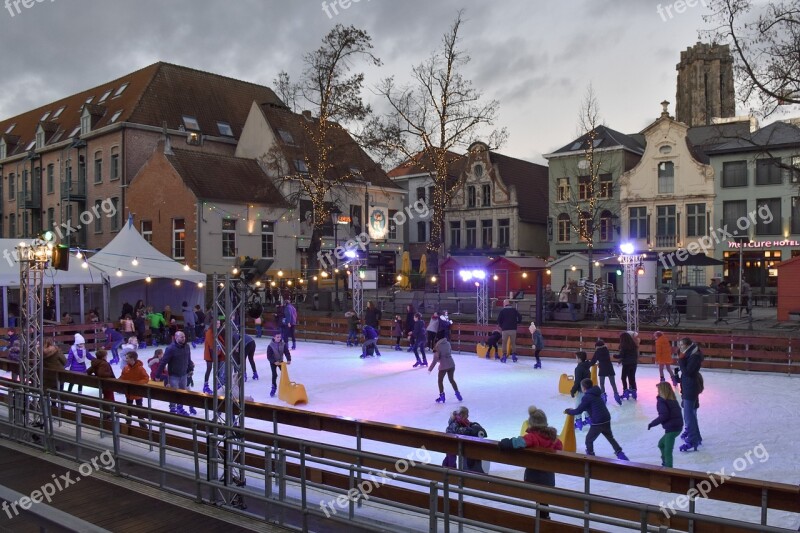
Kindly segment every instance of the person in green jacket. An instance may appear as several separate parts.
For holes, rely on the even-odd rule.
[[[152,341],[152,346],[157,346],[159,339],[163,338],[164,329],[166,326],[166,321],[163,315],[157,312],[149,313],[146,318],[150,325]]]

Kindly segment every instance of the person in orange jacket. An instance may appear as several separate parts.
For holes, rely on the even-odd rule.
[[[204,353],[204,359],[206,362],[206,369],[204,383],[203,392],[207,394],[212,394],[213,392],[209,385],[208,381],[213,368],[212,351],[216,345],[213,335],[213,328],[209,327],[205,332]],[[221,321],[217,321],[217,326],[218,334],[217,338],[220,343],[224,343],[224,332]],[[219,365],[223,365],[225,360],[225,352],[221,349],[217,349],[217,361]],[[222,386],[222,381],[220,378],[217,385]],[[220,375],[222,375],[222,370],[220,369]]]
[[[145,384],[149,383],[150,378],[142,362],[138,360],[138,355],[136,351],[130,350],[125,355],[125,364],[122,370],[120,380],[127,381],[138,384]],[[139,407],[143,407],[143,397],[126,394],[126,401],[127,405],[133,405],[134,403]],[[137,415],[140,420],[139,424],[143,429],[147,428],[143,416],[140,411]],[[129,416],[126,424],[131,425],[133,419]]]
[[[665,381],[664,372],[665,367],[671,378],[673,386],[677,386],[678,382],[671,366],[673,362],[673,350],[669,339],[660,331],[656,331],[654,334],[655,346],[655,361],[658,367],[661,382]]]

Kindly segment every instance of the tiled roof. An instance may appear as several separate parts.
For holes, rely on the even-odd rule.
[[[6,155],[10,156],[20,153],[28,143],[34,139],[37,126],[46,112],[50,112],[49,121],[59,124],[63,139],[79,126],[82,109],[86,104],[94,118],[92,129],[107,127],[116,112],[121,111],[115,122],[128,122],[161,127],[165,121],[170,129],[178,129],[183,123],[182,116],[186,115],[197,118],[202,134],[220,136],[216,122],[222,121],[230,124],[236,137],[240,134],[253,101],[280,103],[279,99],[270,88],[218,75],[168,63],[159,62],[97,86],[0,121],[0,134],[5,133],[11,125],[16,124],[10,134],[21,137],[16,149]],[[58,116],[54,116],[60,108],[65,108]]]
[[[750,124],[749,120],[742,120],[728,123],[692,127],[687,130],[687,135],[690,145],[694,147],[699,151],[708,152],[720,146],[728,143],[734,139],[750,137]]]
[[[595,149],[603,149],[619,147],[641,155],[644,151],[642,145],[631,136],[612,129],[605,126],[599,126],[596,128]],[[553,152],[553,155],[558,154],[569,153],[585,149],[589,138],[589,132],[576,139],[564,146]]]
[[[431,174],[434,167],[427,153],[422,151],[415,154],[413,158],[402,163],[388,172],[388,176],[393,179],[409,176],[423,174]],[[464,169],[466,164],[466,156],[451,151],[447,151],[447,156],[450,163],[450,172],[453,177],[458,177]]]
[[[706,152],[710,154],[732,153],[754,151],[762,151],[766,149],[795,148],[800,148],[800,128],[784,122],[775,122],[752,133],[747,133],[736,138],[715,146]]]
[[[549,190],[549,174],[548,167],[523,160],[499,154],[494,152],[490,152],[490,158],[493,164],[497,166],[501,178],[505,184],[515,188],[518,202],[518,215],[521,220],[535,223],[546,224],[548,214]]]
[[[270,179],[255,160],[187,150],[174,149],[166,157],[198,199],[262,204],[277,206],[287,206],[285,200]]]
[[[331,159],[332,168],[328,170],[329,179],[339,179],[353,173],[356,168],[360,176],[356,182],[366,181],[375,187],[398,189],[397,185],[389,178],[384,170],[372,160],[343,127],[336,123],[331,122],[329,132]],[[266,120],[273,130],[282,152],[288,163],[293,166],[293,173],[302,171],[296,167],[296,161],[311,160],[316,150],[312,141],[309,128],[314,122],[282,105],[265,104],[260,106]],[[280,131],[290,134],[291,142],[284,140]]]

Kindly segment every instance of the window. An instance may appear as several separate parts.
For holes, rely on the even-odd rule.
[[[86,164],[85,157],[81,155],[78,160],[78,179],[81,183],[85,183],[86,179]]]
[[[109,122],[110,124],[116,122],[116,121],[120,116],[122,112],[122,110],[117,110],[112,116]]]
[[[601,212],[599,221],[600,223],[600,231],[599,238],[601,242],[609,242],[613,240],[613,216],[611,212],[607,210]]]
[[[80,131],[81,135],[88,134],[91,130],[91,116],[87,111],[81,116]]]
[[[94,229],[95,233],[100,233],[103,231],[103,227],[102,223],[103,217],[101,216],[96,216],[94,223]],[[96,200],[94,205],[94,209],[96,213],[102,213],[102,204],[101,200]]]
[[[47,225],[46,229],[48,230],[52,230],[55,226],[55,209],[51,207],[52,208],[48,208],[47,213]]]
[[[722,221],[723,227],[727,232],[732,233],[737,229],[737,222],[740,218],[744,218],[747,222],[747,200],[738,200],[734,201],[727,201],[723,202],[723,217]],[[746,228],[746,222],[743,222]]]
[[[66,106],[62,106],[52,115],[52,119],[55,119],[59,117],[63,112],[64,111]]]
[[[791,200],[791,234],[800,234],[800,197],[794,196]]]
[[[429,186],[427,189],[427,201],[431,202],[434,196],[434,188],[433,186]]]
[[[491,184],[484,184],[482,187],[482,196],[481,194],[482,202],[482,206],[487,207],[491,206]]]
[[[557,201],[562,202],[569,201],[570,197],[570,186],[568,177],[558,178]]]
[[[69,138],[73,138],[77,136],[81,130],[82,128],[82,126],[76,126],[71,133],[70,132]]]
[[[229,123],[225,122],[217,121],[217,125],[220,135],[227,137],[234,137],[233,132],[231,127]]]
[[[104,93],[98,101],[97,103],[100,104],[106,101],[110,95],[112,91],[110,88],[109,90]]]
[[[13,123],[7,128],[5,132],[6,134],[10,134],[12,132],[16,125],[16,123]]]
[[[111,202],[113,207],[112,212],[114,213],[112,217],[110,217],[111,231],[118,231],[120,228],[121,211],[119,207],[119,197],[112,197]]]
[[[565,213],[561,213],[558,217],[557,222],[557,241],[563,243],[570,242],[571,238],[571,223],[569,215]]]
[[[114,94],[113,98],[116,98],[120,96],[125,90],[128,87],[129,83],[127,82],[120,86]]]
[[[781,198],[770,198],[768,199],[757,199],[756,204],[759,216],[756,221],[756,235],[781,235],[782,229]],[[766,217],[762,215],[765,206],[769,213]]]
[[[40,122],[46,121],[49,117],[50,115],[50,111],[46,111],[40,119]]]
[[[707,235],[706,231],[707,227],[706,212],[706,204],[702,203],[698,204],[686,204],[686,235],[689,237],[695,237]]]
[[[472,208],[476,207],[476,188],[473,186],[469,186],[467,189],[467,207]]]
[[[466,248],[476,248],[477,236],[477,223],[475,220],[471,220],[465,222],[466,234]]]
[[[748,182],[747,177],[747,161],[743,160],[739,161],[727,162],[723,163],[722,187],[740,187],[747,186]]]
[[[294,141],[293,137],[290,132],[289,132],[285,130],[281,130],[279,129],[278,131],[279,135],[283,141],[287,144],[292,145],[294,145]]]
[[[591,216],[587,211],[582,211],[579,215],[579,237],[582,241],[586,242],[590,242],[593,238],[594,229],[593,226],[593,221]]]
[[[198,121],[195,117],[183,115],[185,116],[182,116],[183,124],[186,130],[200,131],[200,129]]]
[[[416,200],[418,201],[425,202],[426,200],[426,192],[425,187],[417,187],[416,190]]]
[[[393,210],[389,209],[388,212],[388,232],[387,239],[397,239],[397,225],[394,219],[397,213],[397,210]]]
[[[613,194],[613,183],[611,174],[603,174],[599,176],[599,185],[600,189],[599,198],[612,198]]]
[[[94,183],[98,183],[102,182],[102,152],[99,151],[94,154]]]
[[[781,162],[780,158],[771,158],[769,159],[759,159],[756,164],[756,185],[780,185],[782,182],[782,175]]]
[[[27,210],[22,213],[23,225],[23,238],[27,238],[31,236],[30,227],[30,214]]]
[[[647,211],[646,207],[636,207],[632,208],[629,208],[629,239],[644,239],[648,238],[647,219]]]
[[[46,190],[48,194],[52,194],[54,191],[54,164],[48,164],[46,171]]]
[[[498,248],[508,248],[510,245],[510,219],[498,219],[498,229],[497,244]]]
[[[426,233],[426,221],[418,221],[417,224],[417,242],[427,242]]]
[[[94,96],[92,96],[94,95],[90,96],[85,100],[85,104],[89,104],[93,102]]]
[[[16,215],[12,213],[12,214],[9,215],[9,238],[16,238],[17,236]]]
[[[14,173],[9,173],[9,185],[8,187],[9,195],[8,197],[10,201],[14,201],[16,196],[16,177]]]
[[[45,134],[44,130],[40,129],[36,132],[35,142],[35,146],[38,150],[39,149],[43,148],[45,145]]]
[[[274,222],[261,221],[261,258],[274,258]]]
[[[185,258],[185,219],[173,219],[172,251],[172,257],[175,259],[181,260]]]
[[[461,249],[461,221],[450,221],[450,249]]]
[[[479,178],[483,175],[483,166],[477,163],[474,167],[474,175]]]
[[[23,196],[27,197],[29,190],[29,185],[28,187],[29,179],[29,173],[27,169],[25,169],[22,173],[21,192]]]
[[[7,145],[5,139],[0,139],[0,159],[5,159],[7,156]]]
[[[71,159],[67,159],[65,163],[65,180],[68,185],[66,186],[71,189],[72,176],[72,172]]]
[[[236,255],[236,219],[222,219],[222,254],[223,258],[234,258]]]
[[[676,236],[676,205],[668,205],[664,206],[656,206],[657,230],[656,232],[657,236]]]
[[[481,220],[482,247],[486,249],[492,248],[493,238],[493,220]]]
[[[674,163],[670,161],[665,162],[658,163],[658,194],[674,194]]]
[[[28,151],[32,150],[36,145],[36,139],[34,139],[27,145],[25,150]]]
[[[152,221],[147,220],[147,221],[143,220],[140,224],[141,234],[145,241],[152,245],[153,236],[153,232]]]
[[[592,188],[591,180],[591,176],[578,176],[579,192],[579,200],[588,200],[592,196],[593,191],[589,190]]]
[[[295,162],[295,166],[298,172],[299,173],[308,175],[308,168],[304,160],[300,159],[296,159]]]
[[[119,148],[117,147],[111,147],[110,166],[110,180],[112,181],[116,180],[120,178],[120,171]]]
[[[791,167],[790,171],[791,175],[790,183],[796,183],[800,182],[800,156],[794,156],[791,160]],[[3,150],[3,145],[0,145],[0,158],[4,157],[2,150]]]

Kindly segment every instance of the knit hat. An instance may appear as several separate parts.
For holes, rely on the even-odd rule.
[[[546,415],[541,409],[535,409],[529,412],[529,418],[528,422],[529,428],[548,428],[548,423]]]
[[[74,334],[74,344],[78,345],[85,344],[85,340],[83,336],[79,333]]]
[[[595,342],[595,347],[605,346],[605,342],[601,339],[597,339],[596,344]]]

